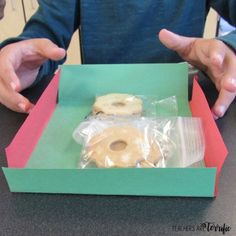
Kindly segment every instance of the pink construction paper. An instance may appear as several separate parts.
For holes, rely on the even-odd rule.
[[[56,106],[58,86],[59,82],[60,74],[59,71],[54,77],[34,107],[17,133],[9,146],[5,149],[8,165],[8,167],[13,168],[24,168],[30,157],[38,141],[54,110]]]
[[[205,161],[206,167],[217,167],[217,172],[215,190],[215,195],[217,195],[218,189],[218,183],[221,170],[224,162],[228,153],[228,151],[225,145],[221,135],[216,124],[214,120],[210,109],[208,105],[207,101],[201,88],[195,79],[193,84],[192,99],[190,105],[191,110],[194,117],[201,117],[203,122],[203,126],[205,135],[205,141],[206,145],[205,154]]]

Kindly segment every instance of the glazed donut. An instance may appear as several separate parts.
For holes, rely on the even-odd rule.
[[[111,93],[113,94],[109,94],[102,96],[97,97],[95,102],[93,106],[93,115],[97,114],[102,113],[106,115],[130,115],[141,114],[142,112],[142,107],[143,103],[141,99],[134,96],[133,95],[116,93]]]
[[[107,128],[103,132],[92,137],[88,144],[87,149],[87,157],[92,161],[96,163],[97,167],[107,168],[114,167],[136,167],[139,162],[145,161],[153,165],[159,161],[161,157],[161,154],[158,146],[155,141],[151,142],[145,138],[143,133],[136,128],[135,127],[126,125],[127,126],[115,126]]]

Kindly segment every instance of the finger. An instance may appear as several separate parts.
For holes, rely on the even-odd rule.
[[[8,46],[2,50],[2,56],[0,59],[0,63],[2,66],[0,72],[0,77],[7,83],[11,84],[12,88],[17,91],[20,91],[29,85],[29,80],[31,81],[33,77],[35,77],[39,68],[44,61],[48,59],[57,60],[62,59],[65,55],[65,50],[59,47],[47,39],[33,39],[31,40],[27,40],[17,43],[17,44],[17,50],[13,50],[16,45],[13,44]],[[33,73],[31,77],[28,72],[28,79],[24,76],[21,81],[19,78],[20,73],[22,68],[21,67],[23,63],[27,68]],[[6,55],[4,58],[4,52]],[[4,60],[5,57],[8,60]]]
[[[236,92],[236,57],[234,53],[230,52],[228,52],[224,61],[224,63],[222,67],[223,71],[224,71],[223,75],[223,79],[221,81],[221,87],[225,89],[230,92]]]
[[[11,110],[23,113],[28,113],[33,109],[34,105],[26,98],[19,93],[15,91],[8,85],[1,81],[0,84],[0,102]]]
[[[66,53],[65,49],[59,47],[51,41],[47,39],[33,39],[35,40],[31,40],[30,42],[35,50],[36,54],[38,54],[42,56],[44,58],[54,60],[60,60],[64,58],[66,54]]]
[[[236,92],[236,73],[232,74],[230,74],[225,76],[225,79],[222,80],[222,87],[228,91],[231,92]]]
[[[224,43],[218,40],[214,39],[196,39],[194,45],[194,47],[192,43],[191,53],[190,51],[189,55],[190,53],[189,58],[196,62],[200,65],[200,67],[204,68],[205,72],[211,77],[218,77],[224,72],[223,67],[226,54],[225,47]]]
[[[3,81],[5,82],[3,83],[10,85],[12,89],[19,92],[21,89],[21,84],[20,79],[16,74],[16,72],[18,68],[21,64],[22,62],[22,58],[21,60],[22,55],[19,54],[19,50],[12,50],[13,46],[14,45],[10,45],[5,47],[1,50],[0,63],[1,67],[0,72],[0,80]],[[22,48],[19,45],[18,49]]]
[[[188,55],[191,49],[191,46],[192,44],[195,40],[195,38],[193,38],[181,36],[165,29],[162,29],[159,33],[159,38],[163,45],[164,45],[168,48],[173,50],[179,53],[179,54],[183,56]]]
[[[225,61],[227,54],[226,46],[222,41],[214,39],[210,39],[212,40],[207,40],[202,50],[205,51],[206,56],[209,57],[209,66],[212,71],[217,75],[214,76],[219,76],[219,74],[223,73],[224,69],[223,66],[224,68]]]
[[[19,79],[15,72],[14,67],[13,69],[13,65],[7,62],[2,65],[1,72],[3,72],[3,76],[1,73],[0,76],[0,77],[5,84],[9,84],[10,86],[13,90],[18,92],[21,91],[21,84]]]
[[[213,107],[212,108],[212,112],[215,119],[219,118],[220,117],[224,116],[225,113],[230,105],[233,101],[235,97],[236,94],[234,93],[229,92],[224,89],[221,89],[219,93],[219,95]]]
[[[215,84],[216,87],[218,91],[220,91],[222,87],[221,85],[224,73],[224,63],[226,55],[225,49],[222,46],[223,43],[217,40],[207,40],[206,43],[201,44],[202,47],[197,52],[200,61],[206,65],[205,70],[209,77]]]
[[[11,57],[11,52],[7,52],[9,51],[7,47],[1,50],[0,64],[1,66],[0,75],[0,79],[1,81],[5,81],[5,84],[7,84],[11,85],[13,89],[19,89],[20,85],[20,83],[19,79],[16,75],[15,73],[15,69],[13,68],[13,64],[10,58],[9,60],[9,57],[11,58]],[[19,64],[20,59],[17,55],[15,58],[16,62],[14,63]]]
[[[225,56],[225,50],[221,50],[217,48],[216,49],[213,45],[213,48],[212,46],[209,52],[209,56],[211,65],[217,68],[218,69],[220,69],[223,65],[224,60]]]
[[[11,110],[22,113],[30,113],[34,106],[28,99],[24,97],[20,94],[16,92],[15,93],[14,95],[11,93],[12,98],[14,98],[14,100],[5,98],[2,99],[1,97],[0,102],[1,103],[7,107]]]

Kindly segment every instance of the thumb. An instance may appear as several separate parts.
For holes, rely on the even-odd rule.
[[[159,38],[162,44],[168,48],[171,49],[175,51],[181,55],[187,55],[189,51],[190,53],[192,43],[195,41],[195,38],[193,38],[181,36],[165,29],[162,29],[159,33]]]
[[[66,53],[65,49],[59,47],[51,41],[47,39],[43,38],[44,39],[34,39],[29,42],[32,43],[32,46],[36,53],[37,54],[39,54],[42,58],[47,59],[55,60],[55,61],[63,59],[65,57]]]

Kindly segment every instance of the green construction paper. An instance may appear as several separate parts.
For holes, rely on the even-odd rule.
[[[54,112],[48,124],[33,153],[26,166],[26,168],[50,168],[54,169],[63,168],[76,168],[78,164],[79,159],[81,150],[81,146],[75,142],[72,136],[73,131],[81,121],[83,121],[85,117],[89,111],[89,107],[81,106],[78,110],[74,107],[58,106]]]
[[[214,192],[216,168],[194,168],[176,169],[178,168],[142,169],[135,168],[131,169],[99,169],[13,169],[3,168],[4,173],[8,181],[8,183],[12,192],[30,192],[51,193],[92,194],[115,195],[133,195],[156,196],[179,196],[210,197],[214,197]]]
[[[181,64],[127,64],[105,65],[66,65],[62,67],[61,78],[59,91],[59,105],[69,106],[70,105],[78,107],[82,104],[84,105],[91,106],[94,101],[96,96],[111,93],[126,93],[136,95],[156,96],[158,100],[172,96],[176,96],[178,104],[179,114],[181,116],[190,116],[191,114],[188,103],[188,67],[186,63]]]
[[[177,98],[180,116],[190,116],[190,112],[188,102],[188,91],[187,64],[134,64],[126,65],[97,65],[63,66],[61,74],[59,92],[59,102],[55,111],[48,124],[31,157],[25,168],[53,168],[57,169],[66,168],[77,168],[78,163],[80,156],[81,146],[76,143],[72,137],[73,131],[86,116],[90,113],[92,105],[97,94],[104,94],[114,92],[128,93],[142,95],[154,95],[158,92],[158,97],[161,99],[175,95]]]

